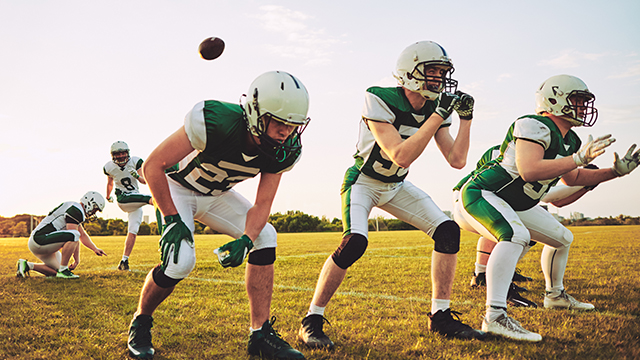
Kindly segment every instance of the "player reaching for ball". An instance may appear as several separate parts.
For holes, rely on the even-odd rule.
[[[32,232],[28,241],[29,250],[44,263],[35,263],[22,259],[18,260],[17,267],[17,277],[26,277],[31,270],[38,272],[46,276],[68,279],[78,279],[78,275],[73,274],[72,270],[76,269],[80,262],[80,251],[79,242],[94,252],[98,256],[107,256],[105,252],[95,246],[91,239],[82,226],[85,220],[94,216],[97,211],[103,211],[105,204],[104,197],[95,191],[89,191],[81,198],[80,202],[68,201],[57,206],[44,218]],[[74,260],[73,264],[68,264],[72,256]]]
[[[559,308],[592,309],[593,305],[581,302],[566,293],[563,280],[573,234],[546,211],[537,205],[540,200],[560,179],[568,186],[591,186],[628,174],[636,168],[640,160],[638,152],[633,152],[635,144],[622,159],[615,155],[613,167],[605,169],[589,169],[583,168],[603,153],[615,141],[609,134],[593,140],[591,135],[583,146],[572,126],[592,126],[597,118],[597,111],[594,106],[595,97],[577,76],[559,75],[547,79],[536,91],[536,115],[526,115],[519,118],[511,125],[501,146],[498,158],[483,165],[461,188],[457,218],[462,218],[460,225],[466,230],[475,232],[498,243],[488,259],[486,275],[487,289],[486,312],[482,325],[483,330],[512,339],[530,341],[541,341],[541,335],[527,330],[517,321],[507,315],[507,294],[517,262],[530,244],[531,239],[544,244],[541,261],[546,283],[544,303],[545,308]]]
[[[129,271],[129,258],[135,244],[137,236],[143,217],[143,212],[142,207],[146,205],[154,205],[152,196],[139,193],[139,183],[147,184],[141,172],[143,161],[140,157],[130,156],[130,150],[128,145],[123,141],[117,141],[112,144],[110,149],[112,160],[106,163],[103,168],[103,172],[108,178],[106,190],[107,198],[108,202],[113,202],[111,195],[115,185],[115,194],[117,203],[121,210],[127,213],[128,219],[128,231],[124,246],[123,255],[118,267],[119,270]],[[157,226],[161,226],[159,221]]]
[[[288,344],[273,328],[275,317],[270,317],[270,306],[272,297],[276,254],[276,230],[266,222],[283,173],[292,169],[301,156],[301,134],[310,120],[307,116],[309,101],[307,90],[300,80],[291,74],[280,71],[271,71],[258,76],[250,86],[244,104],[238,105],[220,101],[204,101],[197,103],[186,116],[183,126],[161,143],[151,154],[143,166],[143,170],[154,198],[164,217],[165,223],[160,244],[162,261],[148,274],[141,292],[138,307],[130,326],[128,346],[131,355],[137,358],[151,358],[155,352],[151,340],[152,315],[156,309],[171,293],[177,284],[193,270],[196,261],[194,243],[194,219],[221,233],[227,234],[237,239],[222,246],[218,252],[228,254],[219,260],[223,267],[238,267],[248,254],[245,278],[250,310],[250,335],[247,353],[279,359],[304,359],[303,355]],[[231,188],[236,184],[259,174],[260,178],[254,205]]]
[[[336,251],[326,260],[320,274],[312,301],[299,331],[299,338],[309,347],[334,347],[333,343],[323,330],[325,308],[345,277],[348,268],[364,254],[368,244],[368,218],[373,207],[378,207],[423,231],[434,240],[431,268],[432,286],[432,303],[428,321],[430,330],[446,336],[465,339],[483,339],[486,333],[474,329],[454,318],[458,313],[450,309],[450,300],[460,241],[460,230],[457,224],[441,211],[427,194],[406,180],[409,167],[422,153],[432,138],[451,167],[459,169],[465,166],[468,149],[474,99],[469,95],[457,90],[457,81],[451,78],[454,68],[451,60],[445,50],[436,42],[422,41],[408,46],[398,57],[396,72],[399,86],[386,88],[372,87],[366,90],[354,167],[347,168],[342,188],[343,239]],[[460,125],[455,140],[449,132],[454,110],[460,116]]]

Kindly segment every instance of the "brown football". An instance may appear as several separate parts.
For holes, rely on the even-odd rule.
[[[225,44],[223,40],[217,37],[211,37],[202,41],[199,47],[199,52],[202,58],[206,60],[212,60],[217,58],[221,55],[225,48]]]

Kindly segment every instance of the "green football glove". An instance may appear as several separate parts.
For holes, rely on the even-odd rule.
[[[173,263],[177,265],[179,252],[182,240],[186,240],[189,246],[194,247],[194,242],[192,234],[189,228],[183,222],[178,214],[174,215],[165,216],[161,239],[160,239],[159,243],[161,254],[162,270],[166,270],[166,268],[169,263],[169,254],[172,248],[173,250]]]
[[[130,174],[132,174],[130,175],[136,179],[139,179],[140,177],[140,176],[136,170],[131,170]]]
[[[242,264],[246,256],[253,247],[253,243],[249,237],[246,234],[241,237],[222,246],[214,251],[218,258],[219,263],[225,268],[230,267],[236,267]]]
[[[458,105],[457,104],[460,99],[458,95],[447,92],[441,92],[438,97],[438,105],[435,110],[435,113],[439,115],[444,119],[447,119]]]
[[[461,99],[459,101],[454,108],[454,109],[462,120],[471,120],[473,117],[474,98],[470,95],[458,90],[455,94]]]
[[[620,159],[618,154],[614,152],[614,164],[612,169],[617,176],[623,176],[633,171],[638,165],[640,161],[640,149],[634,153],[633,152],[636,147],[636,144],[633,144],[629,149],[625,156]]]
[[[588,164],[596,158],[605,152],[605,148],[609,146],[616,141],[615,138],[611,138],[611,133],[598,138],[594,141],[591,135],[589,135],[587,142],[579,151],[573,154],[573,159],[577,166],[584,166]]]

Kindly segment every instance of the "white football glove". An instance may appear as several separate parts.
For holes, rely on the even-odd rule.
[[[603,150],[617,140],[611,137],[611,134],[607,134],[594,140],[590,134],[587,141],[587,142],[580,150],[573,155],[573,159],[577,166],[581,167],[587,165],[597,157],[603,154],[606,150]]]
[[[614,152],[614,164],[612,169],[617,176],[623,176],[633,171],[638,165],[640,161],[640,149],[634,153],[633,152],[636,147],[636,144],[633,144],[629,149],[624,157],[620,159],[618,154]]]

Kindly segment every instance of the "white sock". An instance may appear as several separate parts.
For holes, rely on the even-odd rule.
[[[250,331],[253,332],[259,331],[263,328],[261,327],[257,329],[254,329],[251,327],[250,326]]]
[[[476,276],[477,275],[481,273],[485,273],[486,271],[486,265],[482,265],[478,263],[475,263],[475,268],[474,272]]]
[[[500,315],[505,314],[506,314],[506,310],[502,308],[497,308],[490,306],[488,306],[486,310],[486,317],[488,322],[492,322],[496,320]]]
[[[68,266],[60,266],[60,269],[59,267],[58,272],[63,272],[63,271],[68,269]]]
[[[129,256],[123,255],[122,257],[122,261],[124,261],[128,260]]]
[[[324,313],[325,307],[320,307],[313,304],[310,304],[310,306],[308,312],[306,316],[313,315],[319,315],[324,316]]]
[[[33,270],[34,268],[34,263],[32,262],[27,262],[27,263],[29,270]]]
[[[553,248],[549,246],[545,245],[541,255],[541,265],[545,278],[545,289],[551,298],[559,296],[561,292],[564,288],[563,283],[563,278],[565,273],[568,260],[569,252],[570,247]]]
[[[508,291],[519,257],[523,250],[523,245],[508,241],[501,241],[495,247],[488,261],[486,277],[487,281],[487,307],[493,306],[507,309],[507,304],[506,300]]]
[[[435,314],[437,311],[442,310],[443,312],[449,308],[450,306],[450,300],[448,299],[433,299],[432,297],[431,302],[431,314]]]

